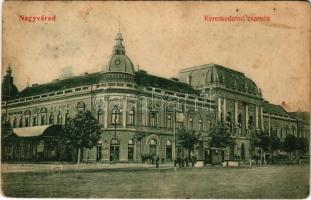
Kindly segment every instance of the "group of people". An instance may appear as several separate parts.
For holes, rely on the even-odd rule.
[[[182,167],[189,167],[189,166],[191,162],[191,166],[194,167],[196,163],[196,157],[193,156],[189,158],[182,158],[178,156],[176,159],[175,161],[174,159],[174,166],[177,167],[181,168]]]

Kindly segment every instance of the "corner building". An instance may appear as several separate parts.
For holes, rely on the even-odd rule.
[[[19,92],[13,82],[12,71],[10,66],[1,86],[7,88],[2,94],[2,120],[8,120],[13,128],[13,133],[2,148],[5,161],[22,161],[63,160],[70,161],[75,159],[75,150],[63,145],[53,145],[53,136],[61,133],[61,128],[69,118],[73,117],[79,112],[90,110],[101,126],[101,138],[96,147],[89,150],[84,149],[82,153],[82,160],[106,162],[114,161],[121,162],[141,162],[141,159],[155,154],[164,162],[170,162],[177,157],[185,154],[177,144],[176,136],[178,128],[183,126],[201,133],[200,142],[192,153],[199,160],[207,160],[211,150],[208,144],[209,131],[219,123],[225,124],[236,141],[236,145],[229,147],[223,151],[222,159],[250,159],[258,152],[251,142],[252,138],[263,130],[267,121],[271,130],[281,124],[289,127],[288,134],[297,134],[297,122],[281,107],[264,101],[260,90],[253,81],[240,72],[214,64],[209,64],[180,70],[179,79],[169,79],[151,75],[142,70],[135,70],[133,63],[127,55],[123,43],[122,35],[118,33],[115,39],[116,42],[111,56],[101,72],[57,79],[49,83],[28,87]],[[284,130],[278,128],[277,133]]]

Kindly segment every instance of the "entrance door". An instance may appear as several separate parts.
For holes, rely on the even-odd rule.
[[[97,148],[96,161],[100,161],[102,157],[102,145],[98,145]]]
[[[241,146],[241,159],[244,160],[245,158],[245,150],[244,143],[242,143]]]
[[[115,162],[119,161],[119,145],[111,145],[110,148],[110,161],[117,161]],[[115,160],[114,158],[115,156]]]
[[[149,154],[152,155],[156,155],[156,151],[157,153],[156,149],[156,145],[149,145]]]
[[[232,145],[231,147],[230,145],[229,154],[229,158],[230,160],[234,160],[235,159],[234,156],[234,145]]]
[[[150,140],[149,149],[149,154],[152,155],[157,155],[157,142],[153,139]]]

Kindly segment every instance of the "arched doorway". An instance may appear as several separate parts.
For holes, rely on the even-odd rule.
[[[243,142],[241,145],[241,159],[244,160],[245,158],[245,147]]]
[[[131,138],[128,142],[128,161],[133,161],[134,159],[134,143],[132,139]]]
[[[166,161],[172,161],[172,144],[171,140],[167,140],[166,145]]]
[[[151,139],[149,145],[149,155],[157,155],[157,143],[155,139]]]
[[[115,162],[119,161],[119,160],[120,144],[118,140],[116,139],[112,139],[110,145],[110,161],[114,161]]]

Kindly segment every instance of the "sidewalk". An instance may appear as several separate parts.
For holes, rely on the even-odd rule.
[[[43,164],[39,163],[37,164],[33,163],[29,163],[11,164],[3,163],[5,164],[1,164],[1,173],[14,173],[23,172],[38,173],[61,172],[87,171],[133,171],[138,170],[157,169],[155,165],[156,164],[129,163],[118,163],[114,164],[106,163],[80,163],[78,168],[77,164],[71,163],[48,163]],[[158,169],[174,169],[173,163],[166,163],[164,164],[160,164]]]

